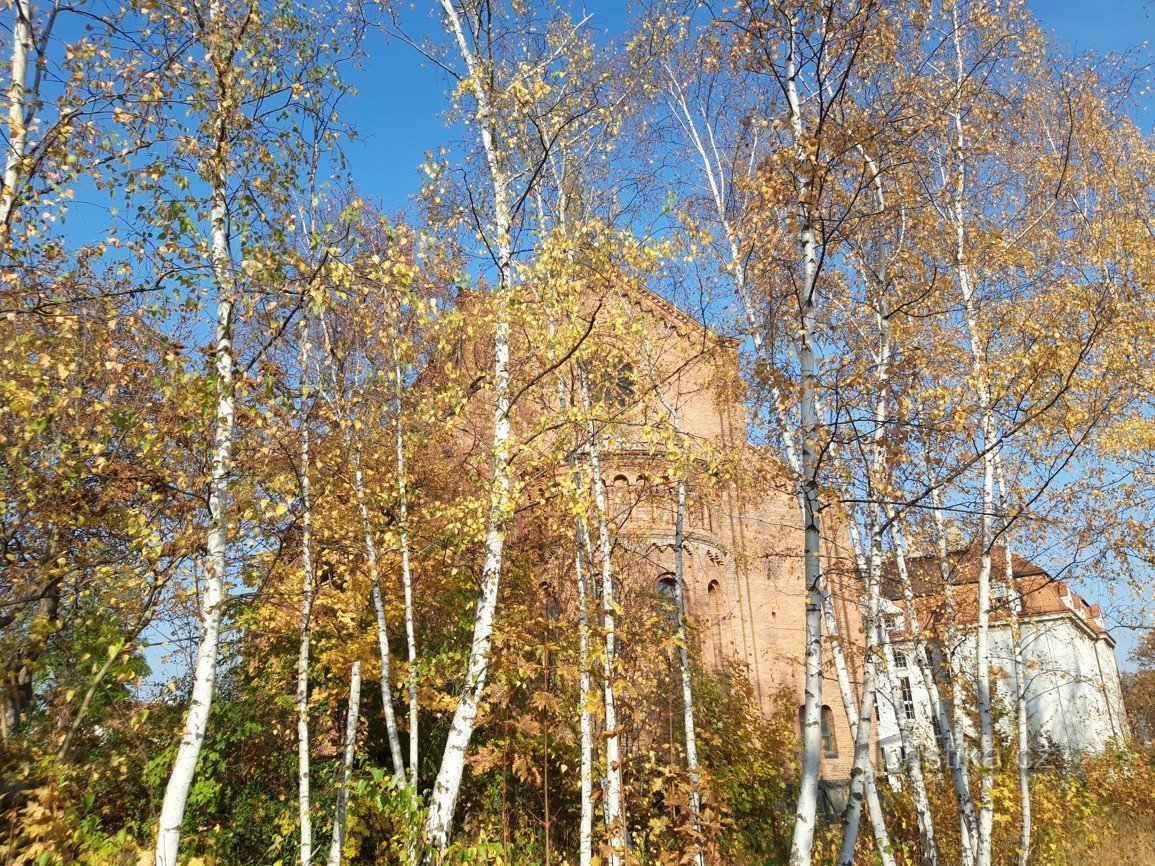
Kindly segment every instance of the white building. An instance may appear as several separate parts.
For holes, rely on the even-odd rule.
[[[997,545],[992,552],[992,609],[989,637],[996,730],[1005,740],[1013,739],[1015,682],[1013,612],[1019,608],[1028,725],[1034,764],[1044,763],[1050,756],[1074,757],[1099,753],[1112,741],[1123,742],[1128,734],[1113,640],[1106,629],[1099,609],[1024,557],[1013,556],[1015,594],[1007,593],[1005,549]],[[912,558],[909,565],[919,623],[928,640],[928,670],[943,671],[948,657],[961,706],[973,711],[978,553],[962,549],[950,555],[950,577],[953,615],[949,615],[939,557],[935,556]],[[879,695],[879,744],[888,771],[896,770],[901,760],[900,720],[907,725],[911,739],[925,749],[934,746],[936,735],[931,696],[915,658],[909,616],[898,585],[888,587],[894,679],[883,678]],[[976,735],[973,713],[966,726],[968,741]]]

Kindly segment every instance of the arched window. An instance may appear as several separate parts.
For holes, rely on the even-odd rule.
[[[669,475],[663,475],[659,489],[656,492],[658,505],[656,517],[664,524],[668,523],[672,530],[676,522],[677,516],[677,482],[671,479]]]
[[[834,731],[833,712],[829,706],[823,705],[821,709],[821,732],[824,757],[828,759],[834,759],[838,757],[838,750]]]
[[[632,404],[636,398],[636,373],[633,365],[627,362],[622,364],[615,369],[603,369],[595,371],[591,376],[590,390],[593,401],[601,405],[621,408]]]
[[[648,523],[653,523],[652,498],[652,491],[649,478],[644,474],[638,476],[636,493],[638,514],[638,519],[643,522]]]
[[[659,577],[656,588],[661,611],[665,616],[664,626],[670,633],[677,629],[679,617],[679,613],[677,605],[677,588],[674,574],[666,573]]]
[[[839,755],[834,730],[833,713],[829,705],[822,705],[820,715],[820,725],[823,754],[826,759],[836,759]],[[799,706],[798,716],[800,732],[805,736],[805,706]]]
[[[539,589],[542,594],[544,611],[546,619],[550,621],[554,621],[558,619],[560,614],[560,606],[559,601],[549,581],[544,580],[539,582]]]
[[[610,516],[618,520],[625,520],[628,516],[630,504],[630,487],[628,479],[625,475],[619,474],[614,477],[609,499],[609,506]]]
[[[709,624],[709,631],[713,645],[715,665],[720,669],[724,659],[724,649],[722,639],[722,621],[724,614],[724,607],[719,582],[715,580],[710,580],[707,589]]]

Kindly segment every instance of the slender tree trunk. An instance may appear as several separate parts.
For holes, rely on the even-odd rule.
[[[392,348],[395,391],[394,395],[396,466],[398,497],[398,528],[401,559],[401,571],[405,608],[405,622],[408,658],[409,723],[409,762],[410,770],[409,783],[416,790],[418,782],[419,746],[419,717],[417,652],[408,527],[408,490],[402,410],[403,373],[395,338]]]
[[[895,862],[872,767],[866,748],[867,760],[857,763],[860,716],[851,681],[849,668],[842,645],[829,588],[823,580],[822,595],[824,618],[842,701],[846,713],[848,726],[855,743],[855,764],[852,768],[852,784],[847,809],[851,808],[855,797],[854,774],[856,769],[861,768],[861,792],[856,795],[865,800],[882,866],[894,866]],[[853,862],[859,816],[843,813],[844,835],[839,857],[840,866]],[[865,733],[866,743],[870,743],[874,703],[873,697],[866,717],[868,729]],[[847,832],[852,823],[855,828],[851,842],[847,844]],[[861,803],[854,807],[861,811]]]
[[[587,449],[590,466],[590,481],[598,524],[598,550],[601,570],[602,616],[604,634],[603,695],[605,726],[606,783],[603,795],[609,844],[608,863],[612,866],[622,865],[628,847],[623,800],[620,748],[615,689],[616,667],[616,632],[615,627],[616,607],[611,558],[612,548],[608,525],[608,512],[600,466],[600,451],[586,377],[580,366],[578,372],[579,388],[588,431]]]
[[[694,861],[698,866],[705,866],[705,858],[701,838],[701,794],[690,663],[686,622],[683,560],[684,536],[684,524],[686,505],[686,486],[684,475],[677,481],[677,509],[675,523],[674,565],[675,593],[678,621],[679,655],[684,716],[684,731],[687,769],[690,783],[690,808],[694,830],[697,837]]]
[[[840,866],[853,863],[863,800],[865,799],[874,825],[876,841],[884,864],[892,864],[894,860],[885,826],[870,759],[871,736],[877,698],[879,649],[877,638],[881,632],[881,546],[873,545],[869,558],[864,550],[858,527],[852,516],[848,528],[858,573],[865,578],[866,606],[863,628],[865,634],[863,682],[861,705],[848,719],[855,744],[854,761],[852,766],[850,796],[842,817],[843,835],[839,857]],[[825,584],[823,590],[827,621],[834,627],[834,613]],[[853,696],[843,697],[846,706],[853,706]],[[842,674],[839,673],[840,687],[849,692],[849,684],[841,686]],[[872,541],[875,534],[872,526]]]
[[[915,601],[912,583],[907,569],[905,536],[901,521],[891,514],[891,531],[894,543],[896,567],[902,589],[913,640],[915,659],[915,669],[930,698],[933,720],[944,748],[961,816],[961,850],[963,866],[968,866],[973,860],[970,828],[974,826],[975,818],[964,759],[960,756],[951,722],[954,706],[947,706],[940,693],[935,675],[931,668]]]
[[[1027,866],[1031,847],[1032,825],[1030,767],[1031,757],[1027,714],[1026,675],[1022,629],[1022,599],[1014,578],[1013,555],[1008,526],[1010,503],[1001,455],[996,454],[995,468],[1003,519],[1003,544],[1005,560],[1005,580],[1009,609],[1008,614],[1012,633],[1016,729],[1018,758],[1017,765],[1020,796],[1020,838],[1017,862],[1019,866]]]
[[[312,518],[309,471],[310,461],[309,404],[307,400],[307,374],[309,354],[309,340],[308,315],[302,317],[300,355],[300,469],[299,480],[302,509],[302,578],[296,694],[298,749],[298,804],[300,835],[299,855],[302,866],[310,866],[312,859],[312,832],[310,802],[310,761],[308,704],[311,630],[311,617],[314,594],[314,572],[312,556]]]
[[[701,841],[701,792],[692,688],[692,673],[690,664],[684,581],[684,535],[686,504],[686,484],[684,471],[679,473],[676,485],[676,499],[674,553],[674,589],[679,648],[679,656],[683,706],[683,719],[687,769],[691,786],[690,803],[693,827],[697,838],[694,861],[699,866],[705,866],[705,856]],[[679,446],[684,442],[680,414],[675,405],[668,400],[662,388],[656,387],[656,394],[669,415]]]
[[[579,866],[589,866],[592,862],[592,830],[593,808],[592,800],[593,752],[593,731],[592,688],[590,666],[590,630],[588,604],[589,595],[583,565],[582,539],[586,531],[580,516],[575,529],[575,570],[578,599],[579,722],[581,755],[580,762],[580,785],[581,807],[579,830]]]
[[[452,0],[440,0],[469,74],[468,80],[477,104],[476,118],[491,177],[494,202],[494,229],[493,246],[498,274],[497,290],[499,311],[495,325],[492,386],[494,398],[493,453],[494,467],[484,546],[485,553],[466,676],[450,728],[438,776],[434,784],[426,824],[426,835],[436,852],[442,852],[448,842],[466,756],[488,671],[503,560],[505,526],[512,510],[510,453],[512,445],[509,384],[510,348],[510,326],[507,296],[513,284],[512,224],[508,198],[508,182],[500,162],[494,132],[494,119],[483,75]]]
[[[952,112],[956,163],[952,209],[955,234],[955,274],[963,301],[974,383],[980,416],[983,474],[981,528],[981,555],[978,584],[975,674],[981,760],[980,794],[976,859],[977,866],[991,866],[991,835],[993,824],[993,789],[995,762],[991,701],[989,635],[991,559],[993,539],[994,475],[997,454],[990,388],[983,359],[968,258],[965,214],[967,146],[963,127],[962,92],[966,79],[957,1],[951,8],[955,57],[955,102]]]
[[[932,815],[918,745],[911,732],[909,721],[906,717],[892,648],[886,628],[881,626],[880,643],[884,651],[891,692],[891,699],[894,707],[914,804],[919,835],[920,861],[924,866],[937,866],[938,855]]]
[[[193,677],[193,687],[183,733],[160,811],[156,852],[156,866],[176,866],[184,812],[206,730],[213,697],[225,588],[228,547],[228,488],[234,432],[234,360],[232,355],[234,290],[226,183],[227,111],[223,96],[218,95],[216,136],[211,187],[210,238],[211,265],[216,288],[216,323],[213,355],[216,369],[216,414],[209,486],[209,523],[206,544],[206,574],[201,600],[201,631]],[[208,21],[210,54],[216,41],[220,14],[219,0],[212,0]]]
[[[975,863],[978,834],[978,824],[970,788],[968,751],[965,736],[963,715],[955,700],[955,678],[953,664],[949,653],[940,651],[936,654],[935,664],[940,674],[949,679],[947,695],[941,695],[942,713],[946,718],[950,736],[948,743],[948,758],[960,812],[960,866],[971,866]],[[931,491],[932,512],[936,530],[940,570],[943,583],[944,612],[947,625],[945,635],[949,648],[960,645],[954,624],[955,614],[945,519],[941,507],[939,489],[927,473]],[[953,756],[950,751],[951,742],[954,747]]]
[[[360,661],[352,663],[350,686],[350,691],[343,748],[343,761],[334,818],[334,825],[328,859],[328,866],[340,866],[345,836],[349,793],[353,769],[356,735],[359,716],[361,680],[361,672]]]
[[[724,166],[715,163],[718,151],[713,145],[715,132],[704,117],[705,133],[699,129],[699,122],[686,99],[685,90],[672,71],[667,67],[673,111],[698,154],[713,200],[717,218],[727,242],[728,258],[725,264],[732,277],[743,315],[748,324],[756,356],[765,357],[765,344],[758,318],[747,284],[741,237],[730,218]],[[821,585],[822,605],[840,688],[840,694],[852,735],[857,740],[858,703],[851,685],[849,671],[839,638],[828,586],[824,580]],[[870,760],[863,759],[862,794],[865,798],[883,866],[892,866],[894,860]],[[771,384],[771,398],[788,465],[795,479],[795,492],[799,505],[799,512],[805,521],[806,507],[801,482],[803,475],[802,463],[794,446],[788,418],[778,387]],[[858,816],[851,816],[854,828],[851,841],[851,857],[857,832]]]
[[[818,417],[816,397],[817,381],[814,341],[817,276],[817,236],[806,200],[808,196],[800,105],[797,88],[797,47],[795,39],[795,22],[791,21],[785,84],[795,145],[799,152],[795,181],[798,205],[801,286],[799,347],[802,478],[806,599],[805,618],[805,696],[802,730],[802,761],[798,800],[789,858],[790,866],[808,866],[811,861],[816,822],[821,744],[821,715],[823,682],[821,573],[817,449]]]
[[[576,584],[578,617],[579,718],[580,754],[580,774],[579,866],[591,866],[593,855],[592,827],[593,823],[593,765],[594,757],[592,680],[590,662],[590,644],[589,589],[585,568],[585,552],[590,548],[588,531],[580,511],[575,517],[574,532],[574,569]],[[585,509],[581,473],[578,468],[576,455],[568,458],[579,508]],[[567,406],[566,388],[560,375],[557,380],[558,406],[560,413],[565,414]],[[551,319],[549,336],[554,337],[555,329]]]
[[[0,192],[0,251],[7,248],[10,236],[16,201],[16,188],[19,182],[27,147],[28,99],[36,100],[39,94],[27,94],[28,65],[33,43],[32,26],[32,6],[30,0],[14,0],[11,4],[14,14],[12,41],[11,73],[8,92],[8,142],[2,188]]]
[[[400,784],[407,778],[398,734],[392,692],[391,655],[388,640],[388,629],[383,594],[381,588],[377,552],[366,497],[362,467],[360,443],[350,444],[354,473],[354,490],[358,505],[371,583],[371,595],[375,612],[380,662],[380,688],[391,758],[395,777]],[[346,424],[346,441],[351,442],[352,432]]]
[[[981,535],[982,552],[978,582],[978,618],[976,634],[976,695],[979,723],[981,766],[977,858],[977,866],[991,866],[991,835],[993,824],[993,789],[995,762],[990,677],[989,630],[992,527],[991,510],[993,503],[992,462],[989,447],[992,432],[989,420],[983,420],[983,446],[988,450],[984,461],[982,507],[983,511]]]

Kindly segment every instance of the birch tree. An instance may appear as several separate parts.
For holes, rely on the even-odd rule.
[[[295,52],[303,50],[312,33],[310,15],[294,19],[253,4],[236,5],[214,0],[192,13],[162,5],[147,10],[155,31],[174,40],[189,39],[205,51],[204,65],[180,70],[188,77],[177,82],[203,110],[195,119],[201,139],[189,138],[182,156],[196,160],[208,202],[207,230],[202,245],[192,244],[191,254],[201,256],[215,310],[212,350],[215,414],[207,486],[208,516],[204,585],[199,598],[201,625],[188,713],[160,813],[156,853],[158,866],[175,866],[186,804],[206,730],[212,702],[229,567],[229,492],[236,419],[236,372],[234,337],[245,277],[237,266],[235,229],[244,228],[242,239],[252,246],[256,225],[250,208],[237,206],[236,192],[238,165],[247,158],[271,171],[301,143],[290,134],[275,142],[266,137],[286,115],[270,113],[273,101],[283,98],[283,89],[306,78],[315,90],[327,87],[325,59],[294,64]],[[271,211],[283,203],[275,185],[270,185],[264,206]]]
[[[518,102],[527,87],[537,86],[541,76],[564,60],[565,44],[576,28],[562,16],[520,23],[534,34],[522,42],[529,54],[508,56],[508,23],[488,9],[464,10],[452,0],[440,0],[447,32],[465,70],[456,78],[472,103],[471,122],[477,136],[487,190],[484,221],[476,214],[476,227],[485,244],[495,272],[493,296],[497,307],[494,329],[492,380],[493,419],[492,436],[493,467],[477,608],[466,673],[430,802],[425,832],[434,850],[443,851],[448,841],[466,754],[480,706],[489,665],[501,578],[506,525],[513,508],[512,452],[515,444],[511,424],[510,364],[511,360],[509,306],[518,291],[513,242],[550,146],[548,140],[535,165],[518,165],[515,141],[526,111]]]
[[[343,759],[334,816],[333,832],[327,862],[329,866],[339,866],[342,861],[346,830],[348,804],[354,759],[357,729],[359,717],[361,678],[360,662],[354,662],[351,669],[349,696],[346,715],[346,724],[343,742]]]
[[[220,0],[213,0],[196,35],[208,54],[212,86],[217,96],[211,112],[212,159],[209,177],[210,201],[208,256],[216,298],[215,334],[213,352],[216,380],[216,409],[209,484],[209,525],[206,543],[206,582],[200,601],[202,620],[190,703],[183,734],[159,816],[156,858],[158,866],[176,866],[184,811],[205,734],[212,701],[224,600],[228,545],[228,488],[235,422],[234,393],[233,323],[235,298],[234,265],[228,195],[231,156],[229,151],[236,119],[229,101],[237,99],[231,92],[231,72],[239,46]]]

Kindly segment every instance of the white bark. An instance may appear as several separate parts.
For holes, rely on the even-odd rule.
[[[801,284],[799,345],[798,350],[801,384],[801,432],[803,504],[806,601],[805,618],[805,695],[802,738],[803,749],[797,806],[789,860],[790,866],[807,866],[811,863],[816,819],[821,746],[822,666],[822,620],[819,506],[817,474],[817,447],[818,417],[816,399],[817,380],[814,345],[815,309],[817,282],[817,237],[807,204],[808,186],[804,176],[803,131],[797,84],[798,73],[795,23],[792,19],[786,65],[785,85],[795,146],[798,152],[795,183],[798,203]]]
[[[824,580],[822,588],[822,601],[827,633],[842,701],[847,717],[848,727],[857,747],[860,719],[851,681],[849,668],[842,645],[832,600],[828,587]],[[867,759],[862,766],[861,780],[862,784],[860,796],[865,799],[879,853],[882,866],[894,866],[895,862],[876,785],[872,764]],[[845,836],[839,858],[840,866],[853,861],[853,844],[847,854]],[[874,702],[872,697],[867,717],[869,729],[873,723],[873,710]],[[869,743],[870,730],[864,733]],[[858,817],[849,816],[857,825]],[[856,795],[852,783],[851,798]],[[844,827],[848,816],[844,816]]]
[[[312,557],[312,520],[309,469],[310,462],[309,409],[307,398],[307,375],[309,351],[308,315],[301,322],[300,367],[300,469],[299,480],[302,508],[302,581],[296,695],[298,750],[298,804],[300,835],[299,855],[302,866],[310,866],[312,859],[312,833],[310,803],[310,760],[308,707],[309,691],[308,686],[311,633],[311,616],[314,594],[314,573]]]
[[[686,623],[683,567],[684,523],[686,504],[686,487],[684,476],[677,481],[677,510],[675,524],[674,566],[675,570],[675,597],[677,609],[679,638],[679,654],[684,715],[684,731],[687,769],[690,783],[690,807],[695,834],[701,838],[701,794],[690,664]],[[704,850],[698,842],[693,861],[700,866],[705,866]]]
[[[924,866],[937,866],[938,856],[933,822],[918,745],[914,738],[905,714],[895,661],[887,630],[884,624],[880,632],[880,643],[884,652],[891,691],[891,700],[894,707],[916,814],[919,835],[920,861]]]
[[[1001,456],[996,453],[995,466],[1003,520],[1003,544],[1005,559],[1005,581],[1009,608],[1008,613],[1012,635],[1015,700],[1015,716],[1018,758],[1017,765],[1020,796],[1020,837],[1017,861],[1018,866],[1027,866],[1031,848],[1032,823],[1030,769],[1030,749],[1026,691],[1027,686],[1021,623],[1023,611],[1022,599],[1014,579],[1013,555],[1008,526],[1010,504]]]
[[[944,701],[938,688],[937,680],[927,658],[927,650],[916,605],[912,582],[907,568],[905,535],[900,521],[891,513],[891,531],[895,549],[895,559],[909,622],[909,630],[913,636],[915,670],[929,697],[933,719],[944,747],[961,815],[961,859],[963,866],[973,863],[972,841],[975,818],[965,759],[960,753],[951,721],[954,709]],[[949,571],[945,577],[949,581]]]
[[[766,358],[765,343],[754,304],[747,285],[745,264],[742,252],[742,235],[730,217],[729,189],[727,185],[725,167],[719,157],[715,131],[703,112],[702,129],[689,103],[684,88],[672,69],[667,65],[671,109],[698,155],[711,195],[717,219],[727,243],[728,259],[725,264],[731,274],[743,315],[747,321],[756,355]],[[828,586],[821,581],[821,599],[842,701],[852,735],[857,731],[858,708],[851,684],[849,670],[839,638]],[[864,768],[860,774],[861,794],[865,798],[883,866],[891,866],[894,860],[870,760],[863,760]],[[782,440],[787,463],[792,473],[800,512],[804,519],[807,511],[801,484],[803,473],[802,462],[795,448],[786,411],[777,386],[771,384],[771,399],[774,405],[774,415]],[[751,171],[756,162],[757,146],[751,148],[749,164]],[[858,820],[856,815],[853,819],[856,829]]]
[[[602,623],[604,634],[603,669],[603,695],[605,730],[603,737],[605,745],[606,774],[603,797],[609,845],[608,866],[622,866],[628,845],[622,795],[622,777],[615,688],[616,668],[615,594],[611,558],[612,548],[608,525],[608,511],[600,467],[600,451],[586,377],[579,366],[578,375],[579,388],[588,431],[586,447],[590,466],[590,480],[598,526],[598,551],[600,563],[602,599]]]
[[[889,410],[890,372],[892,353],[888,291],[888,255],[882,251],[871,283],[875,283],[874,313],[878,330],[878,348],[875,367],[875,401],[867,455],[867,515],[870,544],[869,561],[864,553],[852,515],[850,530],[859,570],[866,577],[866,656],[864,665],[863,704],[859,717],[871,720],[874,708],[878,658],[875,646],[875,636],[885,650],[887,629],[881,618],[881,576],[883,553],[882,545],[888,497],[885,434]],[[869,725],[856,729],[855,763],[852,772],[851,795],[845,812],[840,862],[849,866],[853,861],[861,808],[861,793],[869,779]],[[880,214],[886,211],[886,201],[877,164],[863,146],[859,150],[867,166]],[[920,828],[930,821],[929,813],[919,811]],[[921,804],[916,795],[916,807]]]
[[[854,752],[848,801],[842,817],[843,833],[838,862],[842,866],[848,866],[853,863],[863,802],[872,788],[875,803],[868,803],[872,816],[876,807],[881,814],[870,759],[871,735],[877,697],[877,674],[880,607],[879,583],[881,562],[873,549],[868,559],[863,549],[858,529],[852,517],[849,523],[849,530],[858,572],[863,576],[866,586],[866,598],[864,622],[865,639],[861,704],[854,713],[851,729],[854,740]],[[874,827],[880,850],[886,851],[883,841],[889,841],[882,820]],[[830,602],[824,585],[823,600],[824,610]],[[853,695],[848,703],[844,694],[844,704],[848,707],[853,706]],[[827,614],[828,620],[833,620],[832,610]],[[848,709],[848,722],[852,715]]]
[[[0,191],[0,249],[6,247],[10,235],[16,198],[16,187],[19,182],[27,147],[27,137],[29,118],[28,107],[29,97],[34,103],[40,94],[27,92],[28,69],[33,40],[32,31],[32,8],[30,0],[14,0],[11,4],[14,14],[11,71],[8,93],[8,141],[2,187]]]
[[[433,788],[426,824],[426,836],[435,850],[443,852],[451,834],[453,814],[464,769],[464,761],[476,720],[488,670],[503,560],[505,526],[512,508],[510,454],[512,443],[509,384],[510,348],[510,324],[505,304],[514,280],[508,182],[502,167],[495,138],[495,121],[484,77],[452,0],[440,0],[450,29],[468,70],[467,82],[476,101],[476,120],[490,173],[494,208],[494,229],[492,242],[498,274],[497,294],[500,308],[495,325],[492,387],[494,399],[493,455],[494,467],[486,529],[484,559],[466,676],[448,735],[439,772]]]
[[[691,787],[690,794],[691,818],[696,837],[701,840],[701,792],[692,688],[692,681],[687,630],[684,579],[684,530],[686,506],[686,489],[685,474],[681,471],[676,484],[676,502],[674,548],[674,592],[677,620],[679,657],[683,706],[683,717],[687,770]],[[683,442],[680,414],[659,386],[656,393],[669,414],[679,445]],[[705,855],[699,840],[696,844],[693,860],[698,866],[705,866]]]
[[[940,652],[935,662],[940,674],[950,678],[948,694],[941,697],[943,712],[949,722],[950,740],[954,744],[955,752],[950,765],[951,774],[959,804],[960,822],[960,866],[971,866],[975,862],[978,837],[978,823],[971,794],[969,775],[969,760],[964,728],[964,719],[954,700],[954,665],[948,653]],[[942,579],[947,643],[949,647],[959,646],[954,623],[954,602],[945,523],[938,487],[928,473],[931,494],[932,512],[936,529],[940,570]]]
[[[353,769],[356,735],[359,716],[361,680],[361,672],[360,661],[352,663],[349,699],[343,748],[343,761],[334,818],[334,825],[328,859],[328,866],[340,866],[345,837],[349,792]]]
[[[590,633],[588,603],[588,591],[583,564],[583,540],[586,530],[579,516],[575,530],[575,571],[578,599],[579,638],[578,653],[579,675],[579,721],[581,754],[580,761],[580,785],[581,807],[579,830],[579,866],[589,866],[592,862],[592,830],[593,808],[592,802],[593,750],[593,733],[592,688],[590,666]]]
[[[417,651],[415,631],[415,619],[408,530],[408,493],[402,408],[403,374],[395,338],[392,348],[395,392],[394,397],[396,465],[398,496],[398,529],[401,558],[401,571],[405,610],[405,622],[408,658],[409,722],[409,783],[415,790],[418,782],[419,746],[419,717]]]
[[[371,598],[374,606],[380,663],[380,690],[394,776],[398,782],[404,782],[406,775],[393,703],[392,687],[391,656],[388,640],[388,629],[383,594],[381,588],[377,551],[367,504],[362,467],[360,443],[352,444],[352,432],[348,422],[345,426],[345,437],[350,449],[354,472],[354,489],[361,521],[371,586]]]
[[[216,416],[209,485],[209,522],[206,543],[205,580],[201,598],[201,632],[196,658],[190,704],[180,745],[166,788],[158,823],[156,866],[176,866],[184,812],[206,730],[213,697],[223,604],[226,592],[225,579],[228,549],[228,488],[234,432],[234,361],[232,353],[234,294],[225,162],[228,130],[225,107],[218,105],[215,158],[211,176],[210,257],[216,292],[216,320],[213,358],[216,370]],[[209,27],[215,27],[220,13],[219,0],[210,4]]]
[[[574,559],[578,612],[579,719],[580,747],[580,781],[579,866],[591,866],[593,854],[592,827],[593,823],[593,762],[594,758],[593,727],[592,679],[590,665],[590,640],[589,589],[586,576],[584,553],[590,547],[588,532],[580,512],[575,518]],[[578,503],[582,502],[582,482],[575,458],[571,458],[571,467]],[[559,409],[564,412],[566,404],[564,384],[559,376],[557,385],[558,389]]]
[[[955,235],[955,275],[964,303],[964,310],[974,384],[980,416],[983,475],[980,536],[981,554],[978,582],[975,676],[979,729],[981,767],[976,866],[991,866],[991,835],[993,824],[993,787],[995,763],[993,727],[991,705],[989,635],[991,558],[993,534],[994,465],[997,452],[995,448],[995,423],[977,323],[976,304],[967,257],[967,238],[963,203],[966,195],[966,145],[962,121],[961,95],[965,77],[958,7],[956,2],[951,9],[955,58],[955,104],[952,111],[955,139],[956,173],[952,207]]]

